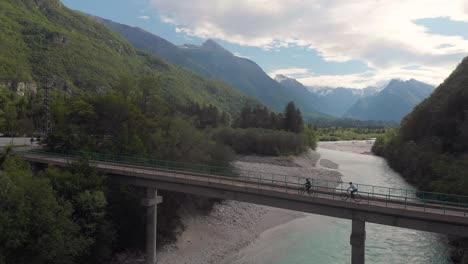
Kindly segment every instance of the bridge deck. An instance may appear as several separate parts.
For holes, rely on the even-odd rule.
[[[245,201],[307,212],[351,219],[357,212],[366,215],[366,221],[403,227],[432,231],[424,222],[438,223],[441,227],[433,232],[460,234],[460,227],[464,228],[462,233],[468,234],[468,209],[447,204],[436,204],[414,200],[393,199],[389,197],[375,196],[368,193],[363,193],[361,202],[356,202],[350,199],[343,201],[340,196],[343,192],[339,189],[321,186],[312,186],[316,195],[298,194],[299,184],[285,181],[280,182],[270,179],[240,176],[236,177],[229,177],[202,173],[141,166],[99,161],[92,161],[92,165],[99,171],[122,177],[131,183],[146,186],[151,183],[160,188],[176,191],[185,192],[221,198]],[[31,153],[22,153],[23,157],[29,161],[54,165],[65,166],[76,159],[72,157],[65,157]],[[456,225],[457,229],[451,229],[446,225]],[[383,219],[385,216],[394,218]],[[408,224],[408,219],[414,221]]]

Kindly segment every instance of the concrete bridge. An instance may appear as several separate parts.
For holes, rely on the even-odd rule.
[[[352,264],[360,264],[365,262],[365,241],[366,235],[365,222],[458,236],[468,236],[468,197],[441,194],[363,185],[358,186],[362,199],[359,203],[351,199],[344,200],[342,196],[345,188],[342,183],[312,179],[314,195],[301,194],[297,191],[306,178],[278,175],[264,174],[257,172],[246,172],[241,175],[228,175],[219,168],[191,164],[113,156],[95,153],[88,156],[92,166],[99,171],[126,183],[147,188],[147,198],[142,202],[147,208],[147,230],[146,245],[147,263],[156,264],[156,234],[157,206],[163,199],[158,194],[158,189],[188,193],[208,197],[239,201],[340,218],[352,220],[350,240],[352,248]],[[76,155],[53,154],[37,151],[20,153],[24,159],[34,164],[65,166],[77,159]]]

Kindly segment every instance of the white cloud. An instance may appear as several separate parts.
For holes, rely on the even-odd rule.
[[[268,74],[273,78],[279,74],[294,78],[299,78],[300,76],[309,75],[311,74],[307,68],[287,68],[283,69],[278,69],[271,72]]]
[[[152,18],[150,16],[142,15],[144,16],[140,16],[136,17],[139,19],[146,20],[148,20]]]
[[[307,86],[345,87],[352,88],[363,88],[371,86],[379,86],[382,82],[393,79],[404,79],[402,80],[414,79],[437,86],[455,69],[450,67],[443,68],[433,67],[428,67],[420,66],[415,68],[413,64],[412,67],[394,67],[376,71],[374,70],[363,73],[344,75],[322,75],[318,76],[314,75],[304,76],[297,78],[300,82]]]
[[[165,22],[175,24],[180,32],[192,36],[221,39],[233,43],[272,49],[294,45],[315,49],[326,61],[337,61],[360,60],[376,71],[375,78],[399,72],[400,67],[410,65],[425,65],[424,70],[403,71],[402,74],[420,74],[433,82],[441,82],[447,75],[438,74],[454,68],[462,54],[468,53],[468,41],[459,36],[444,36],[429,33],[427,29],[414,23],[417,19],[425,18],[446,17],[456,21],[468,21],[468,5],[466,0],[293,0],[177,0],[150,0],[153,6],[163,17]],[[433,70],[436,76],[432,78],[425,72]]]
[[[244,55],[238,52],[233,52],[234,56],[242,58],[251,59],[251,57],[249,56]]]

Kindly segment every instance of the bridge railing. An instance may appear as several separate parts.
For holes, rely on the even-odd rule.
[[[143,157],[136,157],[81,151],[56,150],[52,151],[39,149],[35,149],[28,152],[59,157],[82,158],[92,161],[96,161],[122,164],[132,166],[139,166],[196,173],[201,177],[208,175],[213,175],[233,178],[257,183],[277,185],[283,188],[286,192],[295,191],[304,184],[306,179],[309,178],[312,184],[312,189],[320,195],[328,195],[335,199],[348,188],[348,184],[340,181],[336,181],[321,179],[316,179],[312,177],[295,176],[258,171],[244,170],[215,166],[154,159]],[[406,208],[415,207],[422,207],[424,211],[438,208],[444,212],[453,207],[464,208],[468,208],[468,197],[464,196],[406,189],[393,188],[361,184],[355,184],[359,191],[358,192],[367,203],[378,201],[383,205],[388,206],[398,203]],[[468,212],[464,212],[463,215],[468,215]]]

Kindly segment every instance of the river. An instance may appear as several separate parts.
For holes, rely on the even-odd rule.
[[[350,263],[351,248],[349,243],[352,221],[316,215],[309,215],[303,218],[297,219],[269,230],[261,234],[257,240],[230,258],[232,264],[302,264],[306,263],[329,264],[343,264]],[[387,264],[450,264],[449,249],[446,237],[430,233],[366,223],[366,263]],[[338,171],[342,173],[344,182],[351,181],[364,184],[409,189],[413,188],[397,173],[390,168],[384,159],[375,156],[358,154],[322,148],[317,148],[322,158],[331,160],[339,165]]]

